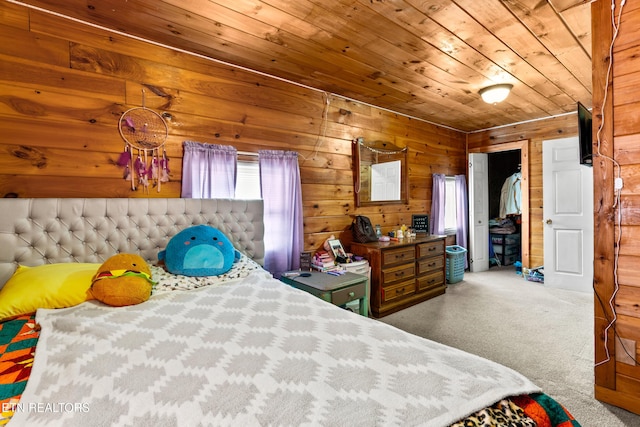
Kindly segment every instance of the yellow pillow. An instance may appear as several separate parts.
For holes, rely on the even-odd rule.
[[[0,290],[0,321],[4,321],[23,314],[33,313],[39,308],[62,308],[74,306],[92,298],[90,290],[93,276],[101,265],[100,263],[62,263],[58,264],[47,264],[35,267],[19,266],[14,274]]]

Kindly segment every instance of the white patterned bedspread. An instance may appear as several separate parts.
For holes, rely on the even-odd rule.
[[[246,277],[219,287],[203,287],[189,291],[160,293],[141,305],[114,308],[92,301],[64,310],[38,310],[37,319],[42,328],[31,377],[10,426],[197,426],[201,425],[348,426],[445,426],[507,396],[541,391],[522,375],[491,361],[417,337],[388,325],[336,307],[277,281],[263,272],[255,272]]]

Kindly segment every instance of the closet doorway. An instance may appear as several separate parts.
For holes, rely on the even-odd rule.
[[[520,150],[511,150],[488,154],[488,200],[489,226],[490,266],[514,266],[516,261],[520,261],[521,245],[521,220],[522,216],[521,207],[521,175]]]
[[[524,140],[511,143],[506,143],[494,146],[475,148],[468,151],[470,160],[478,153],[483,153],[482,157],[486,156],[487,164],[485,172],[481,174],[473,173],[470,161],[469,186],[470,194],[469,213],[470,223],[469,228],[470,232],[469,253],[472,265],[470,271],[481,271],[489,269],[489,259],[486,255],[488,250],[489,238],[489,218],[493,215],[491,206],[497,204],[499,210],[501,188],[506,177],[516,172],[519,164],[521,177],[520,186],[521,190],[520,207],[522,212],[519,225],[520,233],[520,258],[523,266],[529,267],[529,238],[530,234],[529,211],[529,171],[528,158],[529,140]],[[510,159],[508,164],[500,167],[501,171],[493,171],[496,162],[501,161],[499,156],[504,156],[503,160]],[[496,155],[492,161],[494,167],[489,166],[489,157]],[[497,191],[497,197],[490,195]],[[480,261],[474,265],[474,260]]]

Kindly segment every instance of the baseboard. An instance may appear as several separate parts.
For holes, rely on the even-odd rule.
[[[602,402],[619,407],[634,413],[640,415],[640,396],[636,395],[632,395],[596,385],[594,390],[596,399]]]

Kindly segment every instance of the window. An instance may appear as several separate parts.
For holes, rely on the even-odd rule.
[[[240,199],[262,199],[261,192],[259,166],[258,162],[246,161],[237,160],[237,174],[235,194],[235,198]]]
[[[445,176],[445,234],[456,234],[457,230],[457,213],[456,215],[457,207],[456,186],[455,177],[453,176]]]

